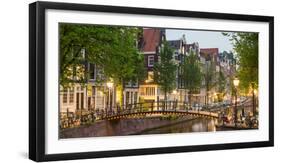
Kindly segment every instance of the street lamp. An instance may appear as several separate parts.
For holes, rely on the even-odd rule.
[[[109,97],[109,104],[110,110],[112,110],[112,106],[111,93],[110,94],[112,87],[113,89],[113,82],[110,81],[106,83],[107,87],[108,87]],[[107,117],[107,113],[108,111],[106,106],[106,108],[106,115]]]
[[[255,88],[254,90],[254,94],[256,95],[257,94],[257,90]]]
[[[113,82],[110,81],[106,83],[107,86],[110,90],[113,86]]]
[[[233,83],[235,87],[236,88],[237,88],[240,82],[238,78],[235,78],[233,81]]]
[[[214,104],[216,102],[218,94],[215,92],[214,91],[213,98],[214,96],[213,102],[214,100]]]
[[[235,89],[235,129],[237,126],[237,93],[239,82],[240,82],[238,78],[235,78],[233,81],[233,82]]]

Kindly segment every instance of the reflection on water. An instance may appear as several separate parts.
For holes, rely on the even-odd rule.
[[[215,120],[210,119],[206,118],[201,118],[191,119],[191,117],[186,117],[184,118],[180,118],[176,120],[163,119],[159,118],[130,119],[121,119],[114,121],[100,121],[92,125],[74,128],[67,129],[60,132],[60,138],[75,138],[88,137],[111,136],[135,135],[154,134],[180,133],[194,132],[198,132],[217,131],[222,129],[216,127]]]
[[[196,132],[203,132],[212,131],[216,131],[215,121],[211,119],[198,118],[196,119],[190,120],[175,124],[172,124],[168,126],[156,128],[155,129],[147,130],[140,133],[142,134],[158,134],[173,133],[177,133]]]

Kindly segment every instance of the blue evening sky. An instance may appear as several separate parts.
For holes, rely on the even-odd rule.
[[[229,38],[225,36],[223,36],[221,32],[213,31],[185,30],[183,30],[167,29],[166,32],[166,36],[167,40],[176,40],[182,38],[183,34],[185,34],[186,40],[188,44],[195,42],[198,42],[199,44],[199,48],[219,48],[219,52],[228,51],[233,51],[233,46],[229,40]]]

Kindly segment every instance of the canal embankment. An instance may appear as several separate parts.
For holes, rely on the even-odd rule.
[[[148,117],[136,119],[129,119],[109,120],[111,121],[107,120],[98,121],[92,124],[78,127],[64,129],[60,131],[60,138],[64,139],[65,138],[74,138],[89,137],[112,136],[123,136],[128,135],[145,134],[145,132],[158,129],[158,128],[171,126],[182,123],[185,123],[192,120],[196,119],[195,117],[189,116],[159,116],[157,117]]]

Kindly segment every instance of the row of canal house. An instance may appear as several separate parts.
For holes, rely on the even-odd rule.
[[[173,57],[178,66],[178,69],[176,75],[176,90],[168,96],[168,100],[177,100],[182,103],[183,102],[188,102],[188,94],[184,85],[184,81],[183,77],[181,73],[180,65],[183,64],[184,57],[192,53],[196,54],[200,63],[202,72],[206,71],[208,65],[212,62],[214,63],[214,68],[216,72],[222,71],[227,76],[225,76],[228,80],[235,72],[235,64],[233,61],[233,54],[228,53],[223,55],[220,54],[218,48],[200,48],[198,41],[190,44],[187,43],[185,35],[181,36],[183,37],[176,40],[167,40],[170,47],[174,49]],[[160,88],[153,79],[153,70],[154,64],[160,60],[159,57],[160,48],[163,42],[166,38],[164,30],[160,29],[150,29],[148,28],[143,30],[144,31],[142,41],[143,44],[141,50],[145,56],[145,64],[147,71],[147,79],[139,84],[139,93],[140,99],[150,102],[164,99],[164,95]],[[215,96],[217,88],[215,87],[208,91],[208,95],[205,85],[205,81],[202,79],[202,86],[198,92],[192,94],[192,105],[196,105],[214,102],[217,97]],[[226,89],[229,90],[225,92],[230,92],[230,81],[226,81]]]
[[[90,73],[89,79],[86,87],[78,84],[75,85],[71,88],[65,89],[61,88],[60,95],[60,113],[72,112],[73,113],[99,109],[102,110],[110,106],[115,109],[117,105],[125,105],[143,102],[154,102],[165,99],[163,93],[153,79],[154,77],[153,70],[154,64],[159,61],[159,55],[161,46],[166,38],[164,29],[150,28],[143,28],[143,35],[138,42],[139,50],[143,53],[145,61],[146,77],[145,81],[132,82],[124,83],[124,87],[123,92],[121,92],[113,85],[109,85],[109,83],[104,83],[97,82],[97,80],[103,78],[102,68],[92,64],[87,64],[85,67]],[[184,87],[182,75],[180,73],[180,64],[182,64],[184,57],[189,55],[192,50],[198,57],[198,60],[200,60],[203,70],[205,65],[212,59],[216,64],[216,71],[219,71],[220,66],[218,56],[219,52],[218,48],[200,49],[198,43],[187,44],[184,34],[179,40],[168,40],[168,44],[174,49],[174,57],[173,57],[179,68],[178,68],[176,77],[177,81],[176,85],[177,87],[175,91],[168,96],[168,100],[177,100],[180,102],[188,101],[187,95]],[[205,101],[206,90],[202,87],[198,92],[191,97],[194,104],[203,104]],[[118,101],[122,93],[123,94],[123,101]],[[85,56],[85,51],[80,52]],[[213,100],[211,97],[207,100]],[[204,86],[204,80],[202,84]]]

